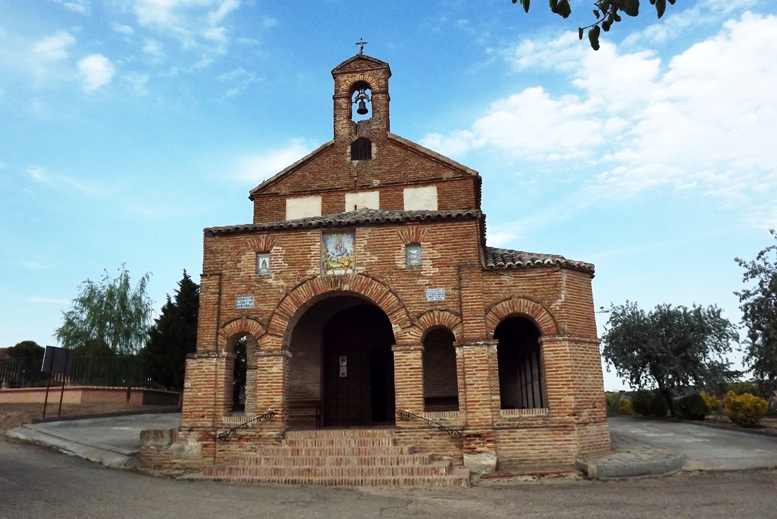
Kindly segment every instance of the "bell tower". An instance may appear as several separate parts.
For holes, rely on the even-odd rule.
[[[351,142],[361,137],[374,141],[383,138],[390,128],[388,80],[391,76],[389,64],[366,55],[361,52],[345,61],[332,70],[334,81],[334,112],[334,138],[336,142]]]

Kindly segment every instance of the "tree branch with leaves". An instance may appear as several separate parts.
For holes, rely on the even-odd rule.
[[[737,341],[738,335],[734,326],[721,315],[721,310],[714,305],[706,308],[695,305],[689,309],[683,306],[659,305],[648,314],[636,304],[628,301],[623,305],[612,305],[608,312],[610,316],[602,339],[603,345],[602,354],[606,361],[614,367],[617,375],[629,381],[632,387],[640,388],[654,385],[665,399],[672,415],[676,416],[672,398],[677,391],[692,387],[699,388],[713,388],[718,391],[730,381],[738,377],[739,373],[731,369],[726,354],[732,351],[731,343]]]
[[[118,354],[134,354],[140,349],[146,340],[148,327],[151,319],[152,303],[146,292],[150,274],[144,274],[133,289],[131,285],[129,273],[123,264],[117,276],[113,278],[105,271],[100,280],[95,282],[88,279],[79,286],[79,295],[73,300],[71,309],[63,313],[64,318],[63,323],[55,332],[56,338],[63,347],[73,349],[106,349]]]
[[[590,25],[578,28],[579,39],[582,40],[587,29],[588,39],[592,49],[596,50],[600,49],[599,40],[602,29],[607,33],[614,24],[622,21],[621,12],[631,17],[637,17],[639,14],[640,0],[595,0],[593,13],[596,20]],[[550,11],[566,19],[571,15],[571,9],[570,0],[549,0]],[[664,14],[668,3],[674,6],[675,0],[649,0],[650,4],[654,6],[659,20]],[[511,0],[514,4],[519,3],[528,14],[530,6],[530,0]]]

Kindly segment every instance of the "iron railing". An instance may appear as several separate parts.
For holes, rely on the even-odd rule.
[[[262,415],[259,415],[251,419],[241,423],[217,435],[218,440],[226,442],[229,441],[230,436],[234,433],[239,429],[246,428],[246,429],[250,427],[250,424],[258,422],[267,421],[271,420],[276,415],[276,411],[270,411]]]
[[[435,427],[439,430],[445,432],[455,439],[459,439],[463,437],[462,431],[457,430],[417,415],[405,410],[397,410],[396,415],[405,420],[416,419],[422,420],[428,425]]]

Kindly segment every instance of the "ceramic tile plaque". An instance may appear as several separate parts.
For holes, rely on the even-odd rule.
[[[236,309],[249,309],[254,307],[254,300],[253,296],[248,296],[244,297],[236,297]]]
[[[426,301],[443,301],[446,299],[445,290],[444,288],[430,288],[426,290]]]
[[[322,270],[324,274],[346,274],[353,273],[356,261],[354,248],[355,238],[354,233],[330,233],[326,234],[322,234]]]

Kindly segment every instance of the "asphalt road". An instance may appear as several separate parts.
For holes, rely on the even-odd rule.
[[[344,519],[374,517],[506,518],[511,517],[576,518],[672,518],[676,517],[731,518],[774,518],[777,514],[777,471],[750,471],[682,474],[670,477],[599,482],[565,479],[446,491],[415,489],[358,489],[246,486],[172,480],[111,469],[34,445],[0,441],[0,519],[137,518],[235,519],[248,518],[333,518]]]
[[[685,470],[732,470],[770,468],[777,468],[777,438],[707,426],[688,421],[678,421],[639,419],[624,417],[608,418],[610,431],[660,447],[667,447],[684,452],[686,456]],[[777,517],[776,510],[773,517]]]

